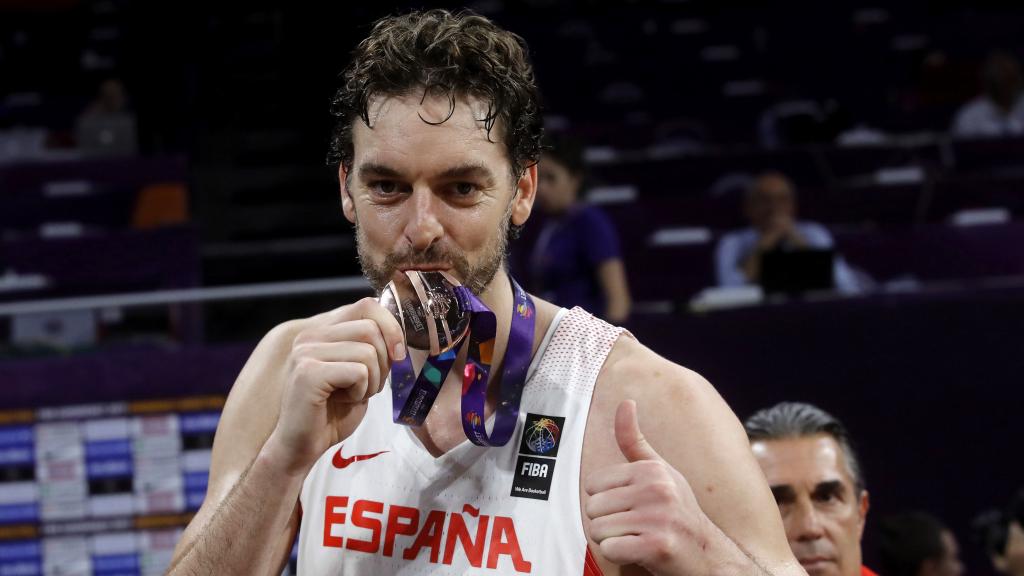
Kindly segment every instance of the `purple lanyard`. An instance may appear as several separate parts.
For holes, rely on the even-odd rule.
[[[512,319],[492,433],[487,433],[483,418],[496,331],[496,316],[473,294],[463,286],[456,287],[454,291],[461,307],[471,313],[468,353],[463,376],[461,411],[463,429],[468,439],[479,446],[503,446],[508,442],[518,423],[519,407],[531,358],[535,323],[535,307],[532,300],[514,279],[510,278],[514,296]],[[392,364],[391,377],[394,422],[415,427],[422,424],[453,365],[462,345],[460,343],[451,350],[435,356],[428,356],[420,373],[416,376],[409,356]]]

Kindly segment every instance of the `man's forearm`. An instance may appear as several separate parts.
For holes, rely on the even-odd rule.
[[[168,576],[196,576],[210,574],[264,574],[279,567],[269,565],[280,561],[274,554],[281,549],[280,540],[283,536],[299,495],[303,479],[301,475],[290,474],[277,467],[265,447],[238,481],[187,550],[167,572]]]
[[[806,572],[794,560],[792,564],[786,564],[769,567],[761,560],[741,547],[731,539],[726,537],[728,541],[726,545],[727,550],[724,554],[723,560],[712,573],[719,576],[806,576]]]
[[[794,559],[791,563],[777,563],[772,566],[745,549],[715,525],[712,529],[717,535],[708,540],[703,548],[708,557],[706,573],[712,576],[806,576],[806,573]],[[672,574],[660,574],[657,576],[676,576],[674,571]],[[690,573],[680,571],[679,576]]]
[[[729,537],[722,533],[722,539],[720,548],[715,555],[717,559],[710,573],[714,576],[774,576],[757,558],[743,550]]]

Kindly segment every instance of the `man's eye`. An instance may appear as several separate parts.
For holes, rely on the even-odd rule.
[[[377,181],[371,183],[370,187],[372,191],[386,195],[394,194],[397,190],[397,184],[392,181]]]
[[[464,182],[460,182],[455,185],[455,191],[457,195],[462,196],[468,196],[472,194],[476,191],[476,186],[470,183]]]

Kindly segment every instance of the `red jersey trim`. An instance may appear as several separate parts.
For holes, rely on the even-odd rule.
[[[588,544],[586,548],[585,562],[582,576],[604,576],[600,567],[594,558]]]

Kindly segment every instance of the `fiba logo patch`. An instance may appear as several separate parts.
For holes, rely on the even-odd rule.
[[[564,417],[555,417],[542,415],[528,414],[523,430],[520,452],[526,454],[553,457],[557,456],[558,448],[564,424]]]
[[[565,418],[528,413],[523,427],[518,459],[516,465],[512,488],[510,495],[516,497],[543,500],[548,500],[557,461],[556,458],[563,433]]]
[[[543,418],[534,423],[530,428],[525,431],[527,446],[534,452],[540,454],[546,454],[555,448],[560,431],[557,425],[551,419]]]

